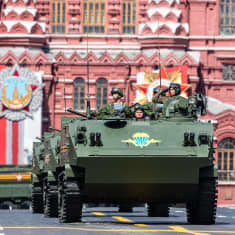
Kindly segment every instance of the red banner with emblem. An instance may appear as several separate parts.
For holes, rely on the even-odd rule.
[[[170,83],[176,83],[180,84],[181,88],[181,95],[185,97],[187,97],[187,91],[190,86],[188,83],[188,79],[187,74],[188,67],[184,65],[182,66],[173,67],[169,68],[165,68],[163,65],[158,72],[141,72],[137,74],[137,85],[136,83],[137,93],[135,101],[136,102],[141,104],[145,104],[152,101],[153,91],[154,88],[160,88],[160,87],[164,89],[169,87]]]
[[[22,121],[12,121],[8,120],[4,117],[3,117],[1,118],[0,119],[0,148],[1,152],[0,157],[0,165],[12,164],[15,165],[22,164],[24,163],[23,158],[24,153],[23,142],[23,135],[24,137],[23,128],[24,122]],[[0,66],[0,71],[5,68],[7,67],[5,66]]]

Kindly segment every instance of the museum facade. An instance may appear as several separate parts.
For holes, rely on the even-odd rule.
[[[213,120],[215,134],[214,144],[217,149],[216,156],[219,175],[219,204],[224,205],[235,205],[235,55],[235,3],[231,0],[69,0],[2,0],[0,4],[1,8],[0,31],[0,64],[11,67],[17,64],[21,67],[29,69],[39,74],[44,85],[41,118],[37,120],[40,124],[43,133],[49,126],[60,127],[60,116],[71,115],[65,110],[70,107],[82,112],[85,111],[86,102],[89,96],[92,110],[96,110],[111,100],[110,92],[112,87],[119,87],[123,89],[125,94],[124,100],[131,104],[136,96],[136,86],[138,74],[145,72],[158,71],[160,65],[169,68],[184,65],[188,67],[188,82],[191,87],[191,92],[195,91],[200,92],[207,96],[208,104],[208,112],[203,121]]]

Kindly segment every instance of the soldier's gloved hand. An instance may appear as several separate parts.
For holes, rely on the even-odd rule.
[[[111,116],[113,117],[120,116],[122,114],[119,112],[114,112],[114,114],[113,112]]]

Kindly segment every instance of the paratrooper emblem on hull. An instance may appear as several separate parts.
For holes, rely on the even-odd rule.
[[[149,146],[152,143],[160,143],[161,141],[153,139],[150,139],[150,137],[147,133],[141,132],[137,132],[139,133],[135,133],[132,137],[132,140],[131,138],[127,140],[123,140],[120,142],[127,143],[131,143],[137,147],[140,147],[141,148]]]
[[[33,112],[37,111],[41,105],[42,101],[42,93],[43,85],[38,79],[35,73],[25,68],[20,68],[16,64],[13,69],[9,68],[3,69],[0,73],[0,117],[3,116],[9,120],[14,121],[19,121],[25,119],[27,116],[31,118],[33,117]]]

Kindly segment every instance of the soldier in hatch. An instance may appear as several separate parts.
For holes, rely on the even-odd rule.
[[[131,116],[131,111],[128,105],[124,102],[123,103],[121,99],[123,96],[123,92],[121,88],[112,88],[111,93],[111,94],[113,98],[113,102],[109,103],[105,105],[98,111],[97,118],[100,119],[101,119],[113,116],[113,117],[117,116],[126,118],[130,118]]]
[[[176,83],[171,83],[169,87],[169,92],[170,96],[164,104],[163,108],[163,112],[166,117],[170,116],[170,113],[179,113],[183,115],[187,115],[188,102],[187,99],[181,96],[179,96],[181,92],[181,89],[180,84]]]
[[[145,118],[145,113],[144,106],[141,105],[137,103],[134,108],[133,115],[136,120],[144,120]]]

